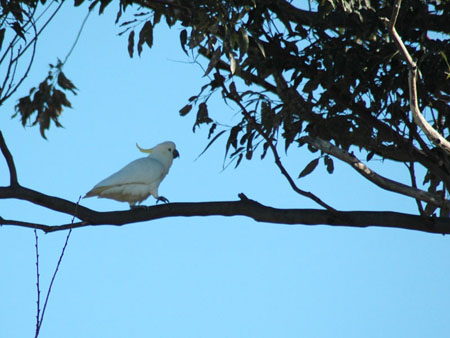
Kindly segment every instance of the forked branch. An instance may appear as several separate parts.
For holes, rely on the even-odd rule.
[[[450,201],[445,200],[441,196],[424,191],[392,180],[379,175],[362,162],[354,155],[320,138],[304,137],[301,140],[324,152],[337,158],[350,165],[360,174],[376,185],[384,189],[404,195],[412,197],[418,200],[433,204],[442,208],[450,209]]]

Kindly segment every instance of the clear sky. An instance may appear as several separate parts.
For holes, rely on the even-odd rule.
[[[54,285],[40,338],[124,337],[450,337],[450,237],[409,231],[378,228],[361,229],[263,224],[243,217],[171,218],[116,227],[106,226],[80,228],[73,232]],[[48,141],[41,139],[38,128],[23,128],[17,119],[10,120],[15,102],[46,77],[49,63],[65,57],[74,40],[87,8],[72,9],[68,1],[40,40],[34,68],[18,93],[0,108],[0,128],[15,159],[20,183],[27,187],[75,202],[99,181],[141,155],[134,144],[149,147],[166,140],[175,141],[181,155],[160,187],[160,193],[173,202],[236,200],[240,192],[264,204],[284,208],[317,208],[312,202],[293,193],[268,154],[264,160],[243,161],[240,167],[223,169],[225,139],[217,142],[199,159],[194,161],[206,145],[207,127],[191,133],[195,113],[181,118],[178,112],[206,81],[199,66],[186,57],[179,46],[179,29],[159,25],[155,32],[155,44],[152,50],[145,48],[141,57],[128,58],[126,37],[117,37],[119,30],[114,24],[117,6],[111,5],[103,16],[91,15],[79,42],[63,70],[79,89],[78,96],[69,96],[74,108],[64,110],[61,120],[65,128],[48,130]],[[19,338],[34,336],[36,309],[36,284],[34,234],[30,229],[0,226],[0,337]],[[329,175],[323,167],[297,182],[303,189],[312,191],[336,208],[344,210],[388,210],[416,213],[414,201],[382,190],[369,184],[345,165],[335,162],[335,174]],[[72,218],[23,202],[0,199],[0,217],[56,225],[70,222]],[[59,232],[39,236],[41,289],[45,293],[67,233]],[[292,147],[282,160],[295,177],[312,158],[305,150]],[[129,205],[109,200],[85,199],[80,204],[95,210],[127,210]],[[210,108],[215,118],[230,125],[237,113],[218,98]],[[378,171],[405,182],[408,178],[406,171],[381,162],[374,165]],[[0,185],[9,184],[8,171],[3,158],[0,162]],[[155,204],[150,197],[144,204]]]

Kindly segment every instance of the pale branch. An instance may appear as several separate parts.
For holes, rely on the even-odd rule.
[[[0,149],[6,161],[9,170],[10,176],[10,186],[17,186],[18,184],[17,172],[16,169],[13,158],[7,146],[2,133],[0,130]]]
[[[350,165],[359,173],[373,183],[384,189],[404,195],[426,202],[431,203],[442,208],[448,209],[450,206],[450,202],[437,195],[418,189],[413,188],[409,186],[384,177],[376,173],[363,163],[354,155],[336,146],[329,142],[319,138],[313,138],[308,136],[306,137],[302,137],[301,140],[322,151],[337,158]]]
[[[420,109],[418,105],[417,92],[417,68],[409,69],[408,80],[409,86],[410,106],[413,116],[415,122],[421,129],[432,143],[444,150],[448,154],[450,154],[450,142],[448,141],[428,123],[421,113]]]
[[[433,128],[423,116],[418,105],[417,90],[417,85],[416,87],[418,72],[417,66],[396,30],[395,26],[400,9],[402,0],[396,0],[388,27],[389,33],[401,55],[407,63],[409,68],[408,79],[409,88],[410,108],[413,115],[414,122],[417,124],[431,142],[442,149],[448,154],[450,154],[450,142],[445,139],[442,135]]]

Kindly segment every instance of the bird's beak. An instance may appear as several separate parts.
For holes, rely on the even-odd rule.
[[[180,156],[179,152],[175,149],[174,148],[173,154],[173,158],[175,158],[180,157]]]

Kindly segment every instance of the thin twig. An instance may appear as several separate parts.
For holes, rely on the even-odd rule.
[[[19,185],[17,175],[17,173],[13,158],[7,146],[2,133],[0,130],[0,149],[7,163],[10,175],[10,187],[14,187]]]
[[[72,229],[85,226],[92,224],[85,221],[63,224],[54,226],[55,225],[47,225],[38,223],[28,222],[21,221],[17,220],[4,219],[0,216],[0,225],[5,225],[16,226],[33,229],[37,229],[41,230],[46,233],[54,231],[53,229],[56,227],[60,230],[65,230]]]
[[[406,165],[410,174],[411,182],[411,184],[414,189],[418,189],[416,181],[415,170],[414,166],[414,162],[410,162],[409,166],[407,163]],[[415,198],[416,203],[421,216],[426,216],[423,208],[421,200],[417,198]]]
[[[49,24],[65,2],[63,1],[61,1],[58,6],[50,16],[47,20],[42,26],[38,32],[33,38],[21,52],[17,55],[13,61],[14,61],[21,57],[35,40],[37,40],[38,37],[46,27]]]
[[[295,192],[312,200],[327,210],[332,212],[336,212],[336,209],[327,204],[314,194],[310,192],[301,189],[297,186],[292,178],[282,163],[276,147],[273,143],[271,138],[265,133],[256,121],[246,109],[239,99],[234,97],[228,90],[222,82],[222,87],[224,92],[228,98],[232,100],[238,105],[248,122],[252,123],[255,129],[264,139],[273,153],[274,159],[276,164],[280,170],[282,174],[287,180],[291,187]]]
[[[72,233],[72,228],[70,228],[68,233],[60,255],[54,272],[50,282],[45,300],[42,310],[41,316],[39,322],[39,324],[36,331],[36,338],[38,337],[39,332],[42,325],[49,298],[50,295],[52,290],[52,287],[59,269],[61,263],[65,253],[71,233]],[[77,214],[77,210],[75,210],[71,223],[74,224],[75,216]],[[81,195],[76,204],[76,209],[81,199]]]
[[[78,42],[84,27],[91,12],[91,10],[89,10],[82,23],[80,28],[78,32],[75,40],[71,48],[62,63],[63,66],[65,64],[72,53]]]
[[[60,266],[63,257],[70,237],[72,230],[70,228],[64,244],[61,254],[59,258],[53,275],[49,286],[44,304],[41,315],[39,323],[39,328],[38,326],[36,337],[38,336],[44,318],[45,312],[54,281]]]
[[[38,240],[38,236],[36,228],[34,230],[35,240],[35,244],[36,264],[36,278],[37,296],[37,300],[36,325],[35,338],[37,338],[39,333],[40,325],[40,280],[39,265],[39,261]]]
[[[13,87],[13,83],[15,71],[11,79],[8,89],[6,93],[0,100],[0,102],[4,102],[5,101],[14,94],[23,82],[27,77],[30,71],[33,64],[36,52],[37,40],[36,38],[32,43],[33,45],[32,54],[26,70],[16,85],[12,88]],[[35,37],[38,34],[34,22],[32,23],[35,33]],[[18,59],[14,63],[16,68],[18,64]]]
[[[0,98],[0,104],[5,101],[16,91],[27,76],[31,68],[31,66],[34,60],[36,45],[38,37],[51,21],[58,12],[64,3],[62,0],[57,7],[40,29],[36,33],[36,27],[32,27],[35,29],[34,37],[26,44],[24,48],[19,50],[16,56],[11,58],[8,67],[8,72],[5,76],[5,83],[9,76],[10,69],[12,65],[17,63],[22,56],[28,49],[31,46],[33,46],[33,52],[28,67],[18,84],[16,84],[12,90],[8,90],[7,94]],[[12,48],[15,44],[14,39],[8,48],[9,50],[11,47],[11,55],[13,55],[13,51]],[[0,61],[0,65],[6,55],[5,53]],[[1,87],[5,88],[5,84]],[[32,21],[32,18],[29,19]]]

